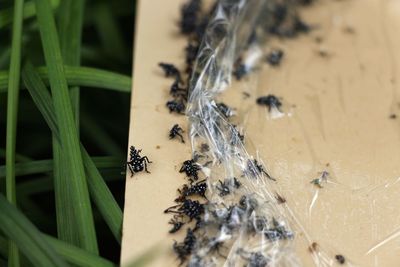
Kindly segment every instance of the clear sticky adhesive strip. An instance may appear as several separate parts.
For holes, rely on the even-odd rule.
[[[216,6],[203,37],[191,78],[187,112],[189,118],[190,136],[194,159],[207,179],[208,188],[204,219],[196,232],[196,240],[188,265],[193,266],[302,266],[294,250],[294,242],[300,232],[310,245],[312,240],[297,221],[286,204],[280,205],[286,201],[276,194],[276,178],[270,175],[267,168],[268,164],[258,157],[257,147],[245,135],[246,112],[251,108],[245,104],[234,110],[227,111],[228,107],[221,106],[219,101],[230,89],[234,72],[237,76],[246,75],[246,80],[240,81],[245,96],[255,93],[257,86],[257,68],[265,54],[264,50],[265,44],[271,32],[281,30],[280,34],[290,36],[303,25],[297,25],[296,6],[295,1],[261,0],[243,1],[221,0]],[[330,253],[318,247],[318,252],[312,254],[316,266],[334,266],[334,261]],[[272,28],[280,18],[277,9],[282,8],[291,15],[292,22],[284,22],[291,25],[287,31]],[[271,104],[267,115],[272,119],[278,119],[283,116],[290,116],[290,110],[283,110],[277,105]],[[322,173],[319,182],[323,183],[325,178]]]

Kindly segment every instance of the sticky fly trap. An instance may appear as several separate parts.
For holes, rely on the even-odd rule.
[[[295,266],[396,266],[400,260],[397,251],[400,220],[399,191],[400,161],[400,129],[397,118],[399,106],[396,65],[400,58],[395,48],[400,42],[400,35],[395,34],[400,28],[400,4],[376,0],[316,1],[276,0],[239,0],[201,1],[192,0],[162,3],[158,16],[150,18],[157,1],[142,1],[139,10],[139,31],[135,53],[134,91],[132,101],[131,143],[141,147],[152,161],[150,175],[139,173],[127,181],[122,264],[128,266],[129,260],[157,246],[150,266]]]

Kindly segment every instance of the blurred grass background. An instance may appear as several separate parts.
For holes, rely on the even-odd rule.
[[[111,266],[119,262],[122,216],[124,193],[125,163],[128,135],[132,62],[133,34],[136,2],[129,0],[104,1],[100,0],[0,0],[0,194],[0,266],[66,266],[71,263],[75,266]]]

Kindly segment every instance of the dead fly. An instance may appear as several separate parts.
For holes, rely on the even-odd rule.
[[[187,98],[187,90],[184,88],[179,87],[179,83],[181,83],[177,80],[176,79],[172,85],[171,84],[170,91],[170,95],[177,98],[180,97],[181,97],[186,100]]]
[[[169,233],[175,233],[181,229],[184,224],[185,223],[178,219],[181,219],[181,217],[176,215],[169,221],[169,225],[170,224],[174,226],[169,230]]]
[[[181,82],[181,76],[180,72],[173,64],[165,63],[159,63],[160,68],[161,67],[165,74],[165,77],[174,77],[176,81]]]
[[[203,181],[198,181],[198,182],[194,184],[189,186],[185,184],[182,189],[178,189],[178,191],[180,195],[176,200],[175,198],[175,202],[182,202],[187,198],[185,197],[196,195],[206,198],[205,194],[207,189],[207,184],[204,179]]]
[[[225,179],[223,183],[220,179],[219,181],[219,185],[216,186],[217,190],[219,191],[219,195],[222,197],[230,194],[232,189],[234,188],[237,189],[241,186],[241,184],[235,177],[231,179]]]
[[[319,249],[319,247],[318,243],[314,242],[309,246],[309,247],[308,249],[310,253],[314,253],[318,251],[317,250]]]
[[[180,265],[182,265],[190,255],[193,249],[196,242],[196,238],[193,231],[189,228],[187,232],[186,236],[183,242],[178,243],[175,241],[173,245],[173,249],[174,251],[177,255],[180,261]]]
[[[200,150],[203,154],[204,153],[208,152],[210,149],[209,145],[205,143],[203,143],[202,145],[201,143]]]
[[[252,216],[252,218],[249,218],[247,224],[247,231],[254,234],[256,233],[260,233],[264,231],[265,228],[266,230],[267,224],[267,219],[263,216]]]
[[[204,213],[204,204],[202,204],[198,201],[195,200],[185,199],[182,204],[180,204],[170,207],[165,210],[164,209],[164,213],[174,213],[180,215],[185,215],[189,217],[190,221],[193,219],[197,219],[201,217],[199,216]]]
[[[309,183],[311,183],[320,188],[323,188],[323,185],[322,184],[327,182],[329,175],[330,174],[326,171],[323,171],[319,177],[314,179]]]
[[[270,176],[265,170],[263,166],[264,165],[259,164],[257,160],[256,159],[252,160],[248,160],[247,165],[247,169],[244,174],[248,174],[252,176],[253,177],[257,177],[257,175],[264,174],[266,175],[268,179],[275,181],[276,181],[276,179]]]
[[[233,114],[233,112],[231,108],[222,102],[221,103],[217,103],[216,105],[220,113],[223,114],[225,118],[228,118],[232,116]]]
[[[239,130],[238,130],[236,125],[232,125],[233,127],[231,129],[231,143],[235,145],[235,144],[239,144],[239,143],[244,141],[244,134],[241,134]]]
[[[338,263],[343,265],[345,262],[346,261],[344,256],[339,254],[337,255],[335,255],[335,259],[336,259]]]
[[[284,224],[282,223],[281,223],[274,218],[273,219],[272,221],[273,227],[264,231],[264,235],[267,239],[273,241],[280,240],[293,239],[294,237],[294,233],[289,230],[286,229]]]
[[[245,211],[249,214],[251,214],[258,206],[258,202],[254,197],[243,195],[239,201],[239,203],[238,207]]]
[[[284,54],[285,53],[281,50],[279,49],[271,51],[269,54],[268,54],[266,59],[268,63],[272,66],[279,66]]]
[[[166,103],[167,108],[169,109],[170,113],[173,112],[180,114],[183,114],[186,108],[185,103],[181,100],[171,100]]]
[[[272,109],[276,109],[280,111],[280,108],[282,105],[281,101],[276,97],[273,95],[266,95],[268,96],[264,96],[257,98],[256,103],[257,101],[257,104],[266,106],[268,107],[268,111],[271,112]]]
[[[171,129],[169,132],[169,139],[172,139],[178,136],[181,140],[182,143],[186,143],[184,141],[184,139],[181,133],[183,133],[184,132],[182,128],[177,124],[175,124]]]
[[[137,150],[136,150],[134,146],[131,146],[130,149],[130,158],[128,162],[127,161],[127,165],[131,173],[131,178],[134,174],[135,173],[140,172],[144,170],[148,173],[150,173],[147,168],[147,163],[152,163],[148,158],[147,156],[143,156],[143,158],[140,154],[142,150],[141,149]]]
[[[193,180],[197,181],[198,179],[198,172],[201,168],[195,161],[194,159],[190,159],[192,160],[188,160],[184,161],[179,172],[181,173],[185,172],[187,176],[191,179],[193,178]]]
[[[220,253],[220,250],[223,245],[223,241],[219,240],[215,237],[214,237],[209,240],[208,244],[210,252],[212,253],[216,252],[219,256],[224,257],[226,257]]]
[[[278,204],[282,204],[286,202],[286,199],[279,194],[277,193],[275,193],[275,199],[277,200]]]
[[[249,70],[247,66],[243,64],[238,64],[235,68],[233,72],[233,74],[238,81],[239,81],[245,76],[249,73]]]
[[[201,1],[199,0],[189,0],[187,3],[182,6],[181,11],[181,16],[180,25],[181,33],[185,34],[189,34],[194,33],[198,25],[198,20],[199,14],[201,10]]]
[[[239,249],[237,252],[243,259],[247,261],[247,265],[244,266],[247,267],[267,267],[269,263],[269,260],[264,255],[259,252],[248,252],[243,249]]]

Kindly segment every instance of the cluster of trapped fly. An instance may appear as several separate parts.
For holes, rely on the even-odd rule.
[[[275,263],[283,259],[282,254],[289,247],[294,237],[294,233],[276,207],[286,202],[285,198],[277,193],[271,196],[264,188],[267,183],[275,183],[278,179],[271,176],[262,162],[247,155],[244,148],[245,136],[231,120],[235,115],[235,110],[224,103],[211,100],[201,111],[205,121],[198,120],[199,128],[206,128],[213,137],[206,137],[203,131],[189,131],[194,152],[192,158],[182,162],[179,172],[184,178],[185,183],[179,188],[173,205],[165,209],[164,213],[171,215],[169,233],[173,234],[183,230],[186,234],[183,240],[174,242],[172,247],[181,265],[197,267],[206,266],[236,266],[259,267],[276,266]],[[169,93],[171,98],[165,103],[170,113],[184,114],[192,104],[189,93],[190,79],[199,79],[198,67],[195,62],[202,47],[202,41],[213,14],[218,13],[218,1],[206,11],[201,0],[189,0],[182,6],[179,27],[182,34],[187,37],[188,43],[185,49],[185,68],[182,72],[174,64],[161,62],[159,66],[167,78],[173,78]],[[291,38],[311,30],[289,6],[291,0],[275,1],[268,11],[268,17],[272,18],[265,25],[263,30],[280,38]],[[147,157],[139,155],[141,151],[131,147],[130,160],[127,164],[132,175],[143,170],[147,172],[147,164],[151,163]],[[283,104],[280,98],[273,95],[266,95],[256,99],[256,104],[267,107],[268,112],[281,112]],[[251,73],[253,67],[246,65],[245,57],[239,56],[233,65],[232,76],[239,81]],[[284,57],[284,51],[275,48],[265,56],[265,62],[272,67],[279,67]],[[184,130],[176,123],[169,131],[169,138],[185,142],[183,135]],[[255,30],[247,42],[249,46],[259,38]],[[228,160],[235,161],[238,168],[224,169],[224,164],[232,164]],[[315,180],[314,184],[321,185],[327,175],[321,174],[320,180]],[[343,256],[337,255],[337,263],[344,264],[345,260]],[[296,0],[301,4],[310,4],[312,0]],[[231,159],[229,155],[234,155],[236,159]],[[188,115],[197,117],[197,113]],[[228,138],[222,132],[228,132]],[[292,266],[297,266],[295,259]]]

